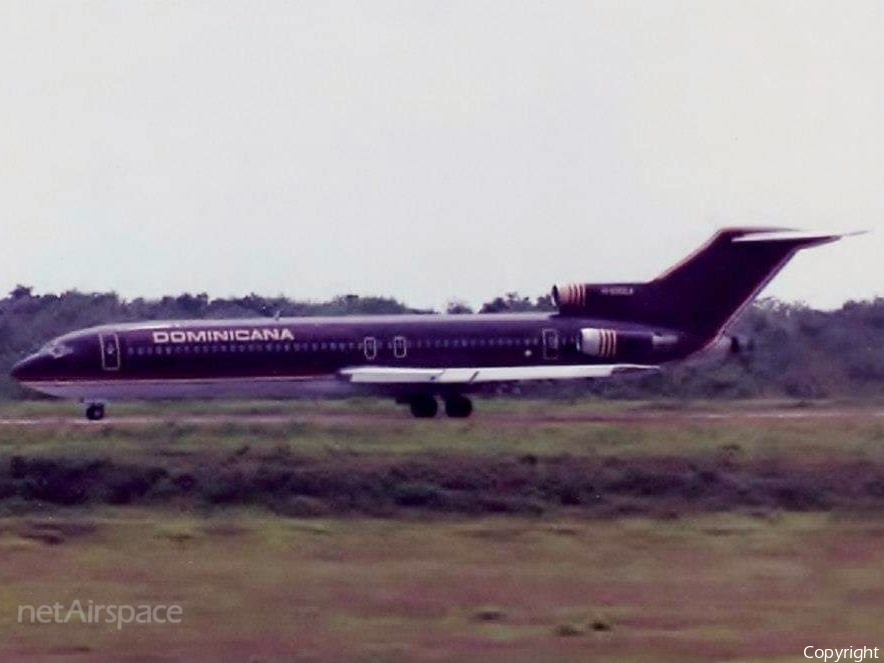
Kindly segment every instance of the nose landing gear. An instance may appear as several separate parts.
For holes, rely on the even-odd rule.
[[[88,420],[93,421],[97,421],[103,419],[105,414],[105,409],[104,404],[100,403],[93,403],[88,405],[85,413]]]

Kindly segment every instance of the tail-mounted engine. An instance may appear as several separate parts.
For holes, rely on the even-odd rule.
[[[737,357],[748,357],[754,350],[754,343],[752,339],[745,336],[731,335],[722,335],[710,344],[699,354],[699,358],[704,361],[722,361]]]
[[[658,334],[650,332],[629,331],[599,328],[582,328],[578,336],[578,349],[585,354],[593,357],[604,358],[629,358],[633,361],[652,357],[673,350],[679,340],[677,336],[670,334]]]
[[[617,330],[593,328],[585,328],[580,330],[579,343],[579,350],[585,354],[595,357],[614,357],[617,353],[618,334]]]
[[[629,319],[634,317],[637,305],[641,307],[637,300],[643,284],[565,284],[552,286],[552,299],[561,313],[567,315],[596,315],[613,319]]]

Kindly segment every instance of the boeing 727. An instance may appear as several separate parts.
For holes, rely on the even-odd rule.
[[[413,315],[321,318],[198,320],[109,324],[64,334],[17,364],[11,374],[23,385],[43,393],[84,402],[88,420],[103,419],[106,403],[117,400],[222,397],[288,397],[342,393],[385,395],[407,404],[415,417],[435,417],[441,399],[448,417],[468,417],[472,411],[471,394],[491,384],[536,380],[600,379],[627,372],[655,371],[665,364],[687,358],[711,346],[730,344],[723,331],[798,250],[838,240],[842,235],[779,229],[733,228],[718,231],[706,245],[656,279],[642,283],[554,285],[552,295],[558,311],[546,314]]]

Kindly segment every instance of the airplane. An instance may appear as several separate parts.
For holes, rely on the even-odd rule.
[[[742,227],[719,230],[704,246],[650,282],[556,285],[551,290],[557,312],[516,314],[353,316],[340,317],[159,321],[111,324],[75,331],[49,341],[39,351],[16,364],[11,375],[24,386],[42,393],[85,403],[87,420],[102,420],[107,402],[121,400],[225,397],[274,398],[344,394],[373,394],[391,397],[408,406],[414,418],[436,417],[441,399],[447,417],[468,418],[474,409],[469,395],[494,385],[524,381],[592,379],[659,370],[663,366],[713,349],[738,350],[738,339],[724,335],[724,330],[799,250],[839,240],[845,233],[817,233],[791,229]]]

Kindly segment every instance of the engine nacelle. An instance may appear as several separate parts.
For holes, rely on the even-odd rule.
[[[629,357],[633,360],[645,360],[673,350],[679,341],[678,336],[671,334],[660,334],[649,332],[629,331],[599,328],[581,328],[578,338],[578,349],[585,354],[598,358]]]
[[[584,328],[580,330],[579,341],[579,350],[585,354],[595,357],[614,357],[617,352],[618,334],[617,330],[594,328]]]
[[[748,355],[755,351],[755,344],[753,339],[746,336],[734,335],[730,337],[730,351],[732,355]]]
[[[608,284],[558,284],[553,286],[551,293],[554,303],[561,309],[569,310],[582,309],[605,300],[610,302],[627,301],[640,290],[643,284],[623,283],[612,283]]]
[[[723,360],[739,356],[746,356],[754,351],[754,343],[751,338],[745,336],[733,335],[721,335],[707,347],[701,354],[702,358],[708,360]]]

